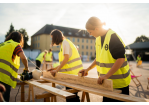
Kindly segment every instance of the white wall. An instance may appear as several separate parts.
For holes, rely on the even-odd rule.
[[[38,55],[39,55],[41,51],[39,50],[23,50],[27,58],[30,58],[31,60],[35,60]]]

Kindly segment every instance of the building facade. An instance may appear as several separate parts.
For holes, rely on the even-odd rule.
[[[31,49],[38,49],[42,51],[47,50],[51,48],[53,51],[54,52],[59,52],[60,48],[60,46],[53,46],[53,47],[51,46],[52,42],[51,40],[50,33],[53,29],[59,29],[63,33],[65,37],[71,41],[76,45],[79,46],[79,53],[82,55],[87,55],[89,57],[95,57],[95,39],[94,37],[89,35],[89,34],[86,30],[82,30],[78,29],[65,27],[52,25],[45,25],[45,26],[35,33],[31,38]]]

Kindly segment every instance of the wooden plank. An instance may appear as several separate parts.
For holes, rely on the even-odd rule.
[[[71,93],[55,88],[54,88],[50,86],[43,84],[41,84],[41,83],[30,80],[26,81],[23,81],[26,83],[30,85],[32,85],[44,90],[48,92],[57,96],[59,96],[63,98],[69,99],[70,98],[74,98],[75,96],[76,95]],[[17,79],[21,81],[20,76],[18,75]]]
[[[35,98],[38,99],[50,97],[55,96],[53,94],[49,93],[44,93],[46,94],[35,95]]]
[[[97,78],[82,77],[74,75],[61,73],[56,73],[56,75],[57,76],[53,77],[50,72],[44,71],[43,72],[43,77],[45,78],[49,78],[53,79],[58,80],[69,83],[77,84],[81,85],[95,88],[100,89],[108,90],[113,91],[113,81],[111,80],[104,80],[103,84],[99,85],[98,83],[97,85]]]
[[[132,102],[149,102],[149,99],[137,97],[132,96],[128,95],[121,94],[117,93],[117,90],[113,91],[113,92],[105,90],[99,89],[97,89],[90,87],[80,85],[68,83],[61,81],[47,78],[41,77],[42,80],[43,78],[43,80],[55,83],[69,87],[74,89],[79,90],[90,93],[98,95],[107,97],[123,101]]]
[[[79,91],[81,90],[71,89],[67,89],[69,90],[64,90],[71,93],[81,92]]]

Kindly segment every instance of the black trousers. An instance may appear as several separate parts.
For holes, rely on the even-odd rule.
[[[78,92],[74,93],[72,93],[76,95],[76,97],[74,98],[66,99],[66,102],[80,102],[80,98],[79,100],[80,97],[78,96]],[[71,89],[73,88],[66,87],[66,90]]]
[[[38,60],[36,60],[36,67],[37,65],[36,69],[40,70],[39,69],[41,65],[41,62]]]
[[[4,85],[6,89],[7,90],[3,93],[3,97],[6,102],[9,102],[10,96],[11,86],[8,85],[0,81],[0,83]]]
[[[118,90],[122,90],[122,93],[120,94],[124,94],[129,95],[129,84],[127,87],[121,88],[117,88]],[[122,101],[113,99],[105,97],[103,97],[103,102],[124,102]]]

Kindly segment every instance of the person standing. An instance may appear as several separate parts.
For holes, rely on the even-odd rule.
[[[50,34],[52,38],[52,46],[55,45],[61,45],[60,51],[59,54],[59,61],[60,65],[55,68],[53,68],[50,70],[49,70],[54,77],[55,75],[55,73],[59,72],[67,74],[78,75],[78,72],[83,69],[82,61],[81,61],[78,51],[76,47],[70,40],[66,39],[61,31],[57,29],[56,29],[54,30],[53,30]],[[67,102],[80,102],[79,95],[78,97],[78,92],[77,92],[73,94],[76,94],[76,98],[66,99]],[[67,90],[72,88],[66,87],[66,91]]]
[[[86,24],[86,28],[89,34],[95,37],[96,39],[96,45],[95,43],[96,51],[96,57],[92,64],[86,69],[84,69],[78,72],[80,73],[84,76],[88,75],[88,71],[95,67],[96,66],[98,73],[99,77],[97,81],[99,83],[97,84],[102,84],[103,80],[105,79],[109,79],[113,81],[113,88],[116,89],[122,90],[122,93],[120,94],[124,94],[129,95],[129,86],[131,79],[129,67],[125,53],[125,45],[122,40],[113,30],[109,29],[105,29],[102,27],[106,24],[102,22],[101,21],[99,18],[95,17],[90,17]],[[119,102],[119,100],[112,99],[107,97],[103,97],[103,102]]]
[[[142,68],[142,63],[141,56],[139,55],[138,54],[137,59],[136,63],[137,61],[137,66],[135,67],[137,67],[141,66]]]
[[[51,55],[53,55],[52,50],[53,49],[49,49],[49,50],[45,57],[45,62],[51,63],[50,64],[51,69],[52,67],[53,56]],[[48,65],[49,64],[46,64],[46,70]]]
[[[47,53],[47,50],[43,51],[45,52],[42,52],[37,56],[36,61],[36,65],[37,67],[35,68],[39,70],[40,67],[42,62],[43,62],[44,59],[45,61],[45,57]]]
[[[20,57],[22,62],[23,63],[25,68],[24,70],[25,70],[29,71],[28,66],[28,62],[26,57],[24,53],[22,47],[23,49],[24,42],[22,34],[18,32],[12,32],[5,40],[4,42],[0,44],[0,83],[4,85],[6,89],[6,90],[3,95],[5,101],[8,102],[9,102],[11,87],[14,88],[16,87],[17,83],[17,79],[18,73],[17,73],[20,66]]]

